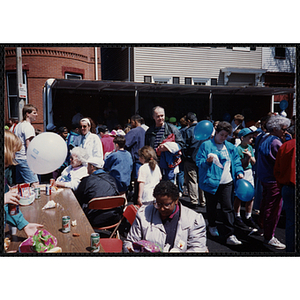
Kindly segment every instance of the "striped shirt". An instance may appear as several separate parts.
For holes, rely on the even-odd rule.
[[[162,142],[162,138],[164,134],[165,130],[165,126],[164,125],[160,127],[155,127],[154,133],[155,131],[156,135],[156,136],[154,144],[154,150],[156,150],[156,149],[160,144]]]

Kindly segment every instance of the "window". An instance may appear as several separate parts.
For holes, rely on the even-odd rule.
[[[179,77],[173,77],[173,84],[179,84]]]
[[[281,59],[285,59],[285,48],[275,47],[275,58]]]
[[[65,75],[65,79],[71,79],[75,80],[73,79],[79,80],[77,79],[81,80],[82,78],[82,74],[78,74],[70,73],[66,72]]]
[[[147,83],[151,83],[151,76],[144,76],[144,82]]]
[[[188,77],[186,77],[185,80],[185,84],[187,85],[191,85],[192,83],[192,78]]]
[[[211,78],[211,85],[217,85],[217,79],[215,78]]]
[[[19,116],[18,102],[17,91],[17,82],[16,73],[17,72],[13,71],[11,72],[7,72],[6,76],[7,80],[7,88],[8,106],[8,110],[9,118],[18,118]],[[27,80],[26,73],[27,72],[23,71],[23,83],[27,85]],[[26,98],[26,104],[27,102],[28,95]]]
[[[169,77],[153,76],[153,81],[158,84],[170,84],[172,83],[172,79],[173,78]]]
[[[210,79],[208,78],[192,78],[192,84],[195,85],[210,85]]]

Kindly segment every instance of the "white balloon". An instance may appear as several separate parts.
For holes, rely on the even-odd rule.
[[[53,172],[61,166],[65,160],[67,155],[67,147],[66,143],[61,136],[57,134],[49,132],[45,132],[38,135],[31,141],[27,150],[27,162],[29,167],[34,173],[39,174],[45,174]]]

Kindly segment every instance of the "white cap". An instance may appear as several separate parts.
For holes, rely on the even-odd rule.
[[[87,163],[91,164],[97,168],[103,168],[104,164],[104,160],[100,157],[90,157],[87,161]]]

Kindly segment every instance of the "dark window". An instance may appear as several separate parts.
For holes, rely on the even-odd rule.
[[[187,85],[191,85],[192,83],[192,78],[188,77],[186,77],[185,80],[185,84]]]
[[[251,52],[252,51],[255,51],[256,49],[256,47],[250,47]]]
[[[82,79],[82,75],[81,74],[69,73],[66,72],[65,75],[65,79],[72,79],[79,80],[77,79],[81,80]]]
[[[217,85],[217,79],[215,78],[211,78],[211,85]]]
[[[147,83],[151,83],[151,76],[144,76],[144,82]]]
[[[279,58],[284,59],[285,57],[285,48],[283,48],[275,47],[275,58]]]
[[[179,84],[179,77],[173,77],[173,84]]]
[[[18,118],[19,114],[19,110],[17,92],[17,85],[16,72],[14,71],[12,72],[7,72],[6,76],[7,80],[7,87],[8,107],[8,113],[10,118]],[[26,73],[27,72],[23,71],[23,83],[27,85],[27,80]]]

